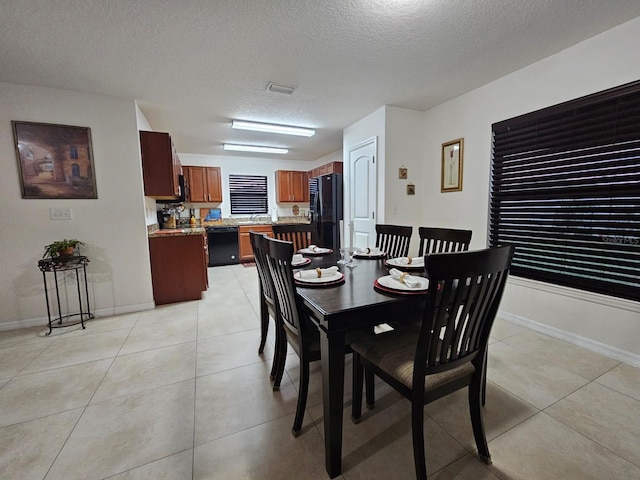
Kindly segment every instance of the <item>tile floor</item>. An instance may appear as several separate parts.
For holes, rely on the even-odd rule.
[[[145,312],[91,320],[85,330],[57,331],[49,338],[42,327],[0,333],[0,479],[172,479],[327,479],[324,464],[320,371],[315,364],[303,434],[294,439],[290,432],[297,399],[298,364],[295,354],[289,355],[281,390],[273,393],[268,376],[273,349],[270,340],[263,356],[258,356],[258,295],[256,269],[236,266],[209,269],[211,287],[201,301],[167,306]],[[425,407],[428,469],[434,479],[640,479],[640,370],[538,333],[498,320],[492,333],[485,423],[494,465],[486,467],[475,456],[464,390]],[[343,479],[411,479],[413,474],[409,403],[382,384],[377,385],[377,408],[365,412],[361,424],[353,425],[349,419],[351,378],[349,361],[346,374]]]

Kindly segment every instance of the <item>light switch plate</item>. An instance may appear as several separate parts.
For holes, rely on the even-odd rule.
[[[50,208],[50,220],[72,220],[72,212],[71,208]]]

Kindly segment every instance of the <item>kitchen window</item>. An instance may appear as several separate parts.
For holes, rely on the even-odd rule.
[[[229,185],[231,204],[231,214],[253,214],[268,213],[267,176],[241,175],[229,175]]]
[[[516,248],[511,270],[512,275],[632,300],[640,301],[640,82],[629,84],[497,123],[492,126],[493,139],[490,202],[489,245],[514,244]]]

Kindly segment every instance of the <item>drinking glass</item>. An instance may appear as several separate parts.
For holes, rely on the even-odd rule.
[[[337,265],[338,264],[342,265],[347,264],[347,260],[345,258],[345,249],[346,248],[342,247],[340,249],[339,247],[340,258],[341,259],[337,261]]]

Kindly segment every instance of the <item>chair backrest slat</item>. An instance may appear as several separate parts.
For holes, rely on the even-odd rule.
[[[386,252],[389,258],[408,257],[410,241],[413,229],[413,226],[406,226],[379,224],[376,224],[376,247],[385,252]]]
[[[467,251],[469,247],[472,235],[472,230],[464,230],[430,227],[419,227],[418,231],[420,239],[418,254],[420,256],[433,253],[443,253]]]
[[[280,315],[286,326],[297,334],[300,326],[300,319],[298,313],[298,309],[296,295],[296,289],[293,277],[293,270],[291,264],[292,257],[294,252],[292,243],[265,237],[267,260],[270,275],[273,281],[277,306]]]
[[[265,234],[250,231],[250,240],[255,260],[263,296],[271,306],[275,307],[275,293],[267,262],[266,245]]]
[[[430,280],[430,284],[420,337],[416,351],[416,367],[414,371],[414,381],[424,380],[424,375],[448,370],[473,359],[486,348],[490,330],[496,315],[506,282],[514,250],[512,245],[471,252],[461,252],[453,254],[433,254],[425,256],[425,271]]]
[[[294,224],[292,225],[274,225],[272,226],[274,237],[279,240],[291,242],[293,243],[294,252],[307,247],[315,242],[312,224]]]

